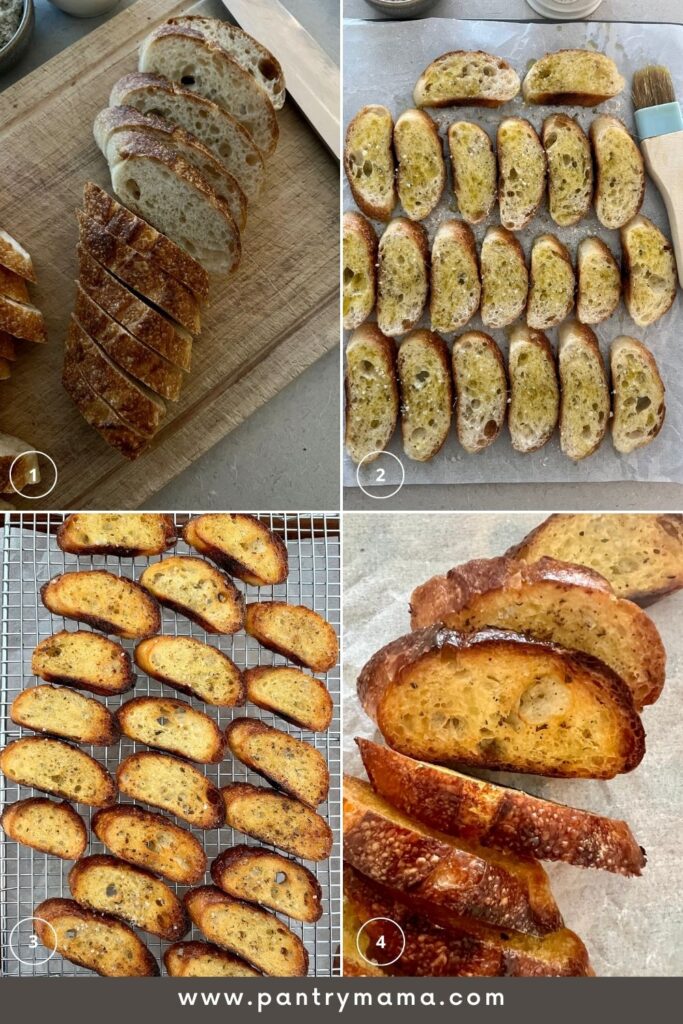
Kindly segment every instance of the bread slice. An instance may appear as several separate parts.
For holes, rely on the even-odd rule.
[[[0,817],[0,825],[10,839],[23,845],[66,860],[75,860],[83,854],[87,846],[88,836],[86,827],[82,819],[67,802],[56,803],[46,798],[32,797],[6,806]]]
[[[44,343],[48,340],[46,324],[42,313],[34,306],[28,303],[18,302],[6,295],[0,294],[0,330],[20,339],[37,343]]]
[[[349,123],[345,133],[344,167],[355,202],[363,213],[375,220],[388,221],[397,202],[393,145],[393,121],[389,110],[383,106],[375,104],[361,108]]]
[[[40,641],[32,653],[31,671],[44,680],[86,690],[103,696],[113,696],[126,692],[133,687],[135,679],[129,654],[113,641],[96,633],[78,630],[74,632],[64,630]]]
[[[353,330],[366,320],[374,308],[376,296],[376,268],[378,241],[373,227],[362,215],[354,211],[346,211],[343,218],[343,325],[345,329]]]
[[[86,753],[57,739],[33,737],[25,737],[9,743],[0,754],[0,770],[8,778],[20,785],[27,786],[62,797],[67,800],[96,807],[110,806],[116,799],[116,784],[105,768]]]
[[[621,228],[637,214],[643,202],[645,191],[645,170],[643,157],[636,142],[619,119],[610,115],[603,114],[596,117],[591,123],[590,132],[596,168],[596,179],[595,208],[597,217],[603,226],[612,229]]]
[[[7,232],[0,228],[0,265],[28,281],[36,283],[37,279],[30,254]]]
[[[35,931],[41,943],[49,950],[55,951],[65,958],[102,976],[111,977],[150,977],[159,975],[159,968],[152,954],[129,926],[108,915],[99,914],[83,908],[73,900],[56,898],[43,901],[34,909]]]
[[[116,719],[122,733],[138,743],[169,752],[199,763],[221,763],[225,752],[225,739],[215,722],[207,715],[183,701],[171,698],[146,696],[132,699],[123,704],[116,712]]]
[[[408,218],[417,221],[425,219],[437,206],[445,187],[446,175],[442,146],[437,126],[430,116],[421,110],[411,109],[403,112],[396,122],[393,134],[394,149],[397,161],[397,189],[400,202]]]
[[[339,653],[338,639],[334,627],[316,612],[303,605],[293,605],[279,601],[246,604],[245,630],[265,647],[315,672],[326,673],[336,665]]]
[[[176,543],[176,531],[172,516],[167,514],[145,513],[73,513],[68,515],[57,531],[56,540],[61,551],[77,555],[110,555],[129,558],[161,554]]]
[[[135,652],[135,663],[148,675],[182,692],[197,698],[210,705],[228,707],[239,705],[244,702],[244,684],[241,672],[230,658],[218,649],[193,637],[177,636],[157,636],[138,643]]]
[[[447,220],[442,223],[435,233],[431,251],[430,314],[432,330],[444,333],[450,333],[467,324],[479,308],[481,291],[475,239],[471,229],[467,224],[454,220]]]
[[[233,720],[226,730],[227,743],[233,756],[262,777],[295,798],[312,807],[316,807],[325,801],[329,790],[330,778],[327,764],[322,754],[311,745],[261,721],[247,718],[238,718]]]
[[[525,76],[522,86],[523,98],[527,103],[581,106],[594,106],[619,94],[625,86],[625,80],[620,74],[615,63],[603,53],[585,49],[564,49],[547,54],[535,62]]]
[[[0,380],[6,380],[11,378],[12,369],[12,365],[10,361],[2,357],[0,360]]]
[[[671,243],[653,222],[639,214],[621,229],[622,264],[624,276],[624,299],[630,316],[639,327],[648,326],[658,320],[671,308],[677,291],[677,278],[676,263]]]
[[[372,954],[367,929],[363,929],[366,916],[362,908],[357,906],[349,890],[350,873],[354,870],[345,863],[343,871],[343,888],[342,911],[343,928],[342,947],[342,973],[344,977],[388,977],[390,968],[382,968],[369,960],[367,956]]]
[[[221,853],[211,864],[211,876],[216,886],[232,897],[257,903],[293,919],[307,923],[316,923],[323,915],[322,892],[319,882],[307,868],[276,853],[260,848],[244,845],[237,845]]]
[[[143,113],[161,117],[192,135],[207,147],[235,179],[249,202],[258,196],[266,176],[263,157],[247,129],[233,116],[217,104],[160,75],[133,73],[123,77],[114,85],[110,97],[110,105],[132,107]]]
[[[521,791],[412,759],[365,739],[356,739],[372,787],[395,808],[425,824],[448,834],[459,836],[483,846],[541,860],[561,861],[583,867],[596,868],[628,876],[640,875],[646,863],[645,853],[637,843],[627,823],[539,798]]]
[[[482,290],[481,316],[484,326],[500,328],[511,324],[521,316],[526,309],[529,279],[523,250],[514,235],[504,227],[497,226],[488,228],[482,242],[480,256],[480,269]]]
[[[252,968],[243,960],[211,944],[195,941],[177,943],[167,948],[163,956],[164,964],[169,977],[205,977],[209,978],[222,977],[260,977],[262,973]]]
[[[114,807],[96,812],[92,820],[92,830],[99,840],[119,858],[184,885],[194,884],[202,879],[205,873],[207,860],[203,847],[193,835],[174,824],[162,815],[133,806],[120,804]]]
[[[447,439],[450,427],[453,401],[451,376],[447,346],[440,336],[427,330],[418,330],[409,335],[401,345],[398,357],[398,372],[401,396],[401,426],[404,452],[409,458],[422,462],[430,460],[440,451]]]
[[[555,358],[550,344],[544,333],[519,325],[510,333],[509,357],[510,403],[508,421],[512,445],[515,450],[526,453],[538,450],[550,439],[558,422],[560,398]]]
[[[151,439],[130,427],[123,420],[95,391],[83,375],[72,353],[66,353],[62,373],[62,385],[87,423],[99,433],[105,442],[129,460],[134,460],[143,454]]]
[[[304,860],[317,861],[326,860],[331,854],[333,843],[333,835],[327,823],[316,811],[296,800],[267,788],[258,787],[245,783],[235,783],[221,789],[226,809],[226,825],[262,842],[280,849]]]
[[[0,433],[0,494],[13,494],[22,490],[27,484],[40,482],[40,473],[38,459],[31,444],[11,435]]]
[[[308,955],[302,941],[273,915],[253,905],[231,897],[212,886],[204,886],[187,892],[185,896],[185,905],[192,921],[208,940],[246,960],[267,975],[278,977],[292,976],[302,977],[308,974]]]
[[[512,231],[520,230],[528,224],[534,216],[543,198],[545,190],[547,167],[545,151],[535,130],[528,120],[518,117],[507,117],[498,124],[496,140],[498,163],[498,190],[501,225]]]
[[[553,114],[544,119],[542,130],[542,140],[546,155],[548,170],[548,201],[550,216],[558,226],[566,227],[574,225],[588,213],[592,202],[594,182],[592,154],[588,138],[576,119],[565,114]]]
[[[560,327],[559,356],[559,372],[561,396],[560,407],[560,441],[562,450],[570,458],[577,461],[595,453],[608,429],[611,408],[610,389],[605,366],[596,336],[590,328],[574,320]]]
[[[66,688],[44,685],[38,685],[24,690],[13,701],[10,711],[11,720],[26,729],[71,740],[76,743],[107,746],[119,741],[120,732],[112,713],[99,702]]]
[[[497,107],[513,99],[519,91],[520,85],[519,76],[506,60],[482,51],[461,51],[447,52],[433,61],[420,75],[413,94],[415,104],[419,107],[467,106]]]
[[[141,751],[122,760],[117,770],[117,782],[121,793],[134,799],[168,811],[199,829],[220,828],[225,821],[225,810],[218,789],[199,770],[184,761],[168,755]]]
[[[552,895],[548,879],[541,865],[530,859],[488,850],[431,829],[407,817],[374,792],[369,784],[347,775],[344,779],[343,830],[344,858],[354,868],[372,880],[434,906],[461,916],[471,916],[486,924],[542,936],[562,926],[562,918]]]
[[[497,169],[495,153],[490,138],[481,126],[473,122],[465,121],[456,121],[449,125],[447,136],[451,163],[453,187],[459,211],[464,220],[471,224],[478,223],[486,219],[494,207],[497,197]]]
[[[68,880],[71,893],[81,907],[100,913],[106,913],[140,929],[167,940],[179,939],[189,931],[190,925],[182,903],[166,884],[147,871],[107,855],[96,855],[80,859],[70,870]]]
[[[422,226],[402,217],[391,220],[379,242],[378,255],[377,326],[386,335],[392,336],[405,334],[412,329],[420,319],[426,303],[429,283],[429,255],[428,238]]]
[[[276,147],[279,133],[276,115],[267,93],[251,75],[246,71],[223,49],[192,30],[166,23],[153,30],[140,47],[138,70],[163,76],[216,103],[233,116],[245,127],[264,156],[272,155]]]
[[[501,352],[493,338],[483,332],[469,331],[455,339],[452,351],[452,365],[455,388],[456,425],[459,442],[468,453],[473,454],[484,449],[494,442],[500,433],[506,415],[508,390],[505,366]]]
[[[537,236],[532,246],[530,262],[530,284],[526,318],[528,326],[540,330],[546,330],[561,323],[569,314],[573,307],[576,283],[571,258],[566,246],[551,234]]]
[[[400,638],[382,649],[364,668],[357,683],[360,701],[391,747],[409,756],[447,766],[458,764],[561,777],[608,778],[635,768],[644,755],[644,731],[627,684],[610,669],[586,654],[568,651],[551,643],[532,640],[507,630],[484,629],[469,636],[443,629],[437,624]]]
[[[613,341],[610,351],[610,363],[614,398],[612,428],[612,441],[617,451],[627,454],[650,443],[659,433],[663,425],[666,410],[665,401],[665,389],[653,355],[643,343],[636,339],[626,336],[620,336]]]
[[[194,621],[209,633],[229,635],[242,628],[244,615],[244,599],[230,579],[201,558],[182,556],[172,556],[145,568],[140,578],[140,584],[162,604]]]
[[[0,264],[0,295],[6,296],[20,303],[28,304],[30,300],[28,289],[26,282],[22,277],[10,270]]]
[[[17,343],[17,339],[3,331],[0,331],[0,355],[4,360],[12,362],[17,359],[19,352]]]
[[[588,568],[544,558],[529,565],[504,556],[499,558],[475,560],[453,569],[444,577],[436,577],[415,590],[411,597],[412,627],[419,628],[439,621],[451,629],[473,632],[487,626],[512,630],[538,641],[547,642],[589,655],[603,663],[626,683],[638,708],[657,700],[664,685],[666,657],[662,641],[652,621],[638,606],[615,596],[606,580]]]
[[[350,458],[357,463],[374,461],[388,445],[395,431],[399,410],[399,394],[396,373],[396,345],[392,338],[386,337],[373,322],[355,329],[346,349],[345,398],[345,445]]]
[[[580,323],[593,325],[608,319],[617,308],[621,293],[621,274],[615,259],[607,245],[598,237],[590,236],[582,239],[577,248],[577,290],[576,315]]]
[[[135,582],[125,577],[120,577],[105,570],[86,570],[61,574],[41,586],[40,592],[43,603],[53,614],[87,623],[94,628],[128,639],[136,639],[154,635],[160,629],[160,612],[156,601]]]
[[[282,539],[261,520],[249,514],[224,513],[202,515],[191,520],[184,527],[183,534],[185,541],[230,574],[254,586],[270,586],[284,582],[288,574],[288,558],[286,546]]]
[[[321,681],[297,669],[279,666],[261,666],[245,670],[244,674],[246,686],[247,698],[252,704],[278,715],[287,721],[302,728],[317,732],[326,731],[331,723],[334,709],[330,693]]]

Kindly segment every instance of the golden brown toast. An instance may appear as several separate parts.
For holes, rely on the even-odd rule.
[[[53,614],[87,623],[95,629],[129,639],[143,638],[153,635],[159,631],[161,621],[159,607],[153,597],[132,580],[117,576],[105,570],[92,570],[65,573],[54,578],[40,588],[41,598],[44,604]]]
[[[200,763],[218,763],[223,760],[226,744],[224,736],[212,718],[183,701],[164,697],[139,697],[125,703],[117,710],[116,717],[122,733],[137,742],[181,756]]]
[[[68,860],[75,860],[83,854],[87,845],[87,831],[83,820],[67,802],[56,803],[46,798],[35,797],[19,801],[5,807],[0,818],[0,824],[9,838],[39,851]]]
[[[17,783],[60,796],[70,801],[97,807],[109,806],[115,801],[117,788],[113,779],[102,765],[83,751],[57,739],[33,737],[24,737],[9,744],[0,754],[0,771],[8,778]]]
[[[328,823],[316,812],[301,802],[267,788],[258,787],[247,783],[236,783],[220,789],[225,803],[227,825],[263,842],[276,847],[304,860],[320,861],[329,858],[333,845],[333,835]]]
[[[117,742],[120,737],[120,731],[112,713],[99,702],[66,688],[47,685],[39,685],[25,690],[16,697],[11,706],[10,715],[12,721],[32,731],[60,737],[77,743],[107,746]]]
[[[321,753],[309,744],[256,719],[240,718],[233,720],[226,730],[227,742],[234,757],[285,792],[314,808],[324,802],[327,797],[330,780],[327,764]]]
[[[133,754],[122,761],[117,770],[117,782],[121,792],[132,798],[170,812],[198,828],[220,828],[225,821],[225,809],[219,790],[196,768],[181,759],[164,754],[142,752]]]
[[[157,636],[143,641],[135,647],[135,663],[148,675],[184,693],[197,698],[210,705],[229,707],[244,704],[244,682],[240,671],[231,659],[220,650],[193,637],[177,636]]]
[[[238,844],[226,850],[215,859],[211,866],[211,876],[215,884],[228,895],[260,904],[291,918],[312,924],[321,918],[323,912],[321,887],[314,875],[303,866],[278,854],[262,848]]]
[[[162,553],[176,542],[176,531],[171,516],[160,514],[103,513],[70,514],[57,531],[57,542],[61,550],[78,555],[108,554],[120,557],[150,556]]]
[[[32,672],[45,680],[85,690],[104,696],[113,696],[130,690],[134,685],[135,679],[129,654],[113,641],[96,633],[79,630],[72,632],[63,630],[41,641],[34,650],[32,658]]]
[[[263,975],[239,958],[209,943],[191,941],[177,943],[167,948],[163,957],[166,969],[170,977],[258,977]]]
[[[189,618],[210,633],[231,634],[239,630],[243,624],[243,597],[228,577],[204,560],[196,557],[172,556],[145,568],[140,578],[140,584],[162,604]]]
[[[203,878],[206,869],[207,859],[202,847],[195,837],[163,816],[135,806],[121,805],[99,811],[92,818],[92,830],[102,843],[118,857],[184,885],[195,884]]]
[[[333,627],[317,613],[304,606],[291,605],[284,602],[249,603],[246,609],[245,628],[247,633],[255,638],[264,646],[315,672],[325,673],[336,665],[339,651],[337,637]]]
[[[183,537],[188,544],[213,561],[226,572],[254,586],[267,586],[284,582],[288,573],[288,559],[286,547],[282,539],[255,516],[237,513],[204,514],[187,523],[183,531]]]
[[[246,670],[244,674],[248,700],[257,706],[270,711],[300,727],[314,731],[326,731],[333,718],[333,702],[329,692],[321,681],[297,669],[279,666],[260,666]]]

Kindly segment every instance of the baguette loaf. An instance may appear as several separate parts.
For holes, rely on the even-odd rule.
[[[630,316],[638,326],[648,326],[663,316],[671,308],[677,292],[677,276],[676,263],[671,243],[657,227],[646,217],[639,215],[621,228],[622,267],[624,276],[624,299]]]
[[[345,329],[353,330],[366,320],[374,308],[376,295],[376,268],[378,241],[373,227],[362,215],[354,211],[346,211],[343,216],[343,324]]]
[[[147,556],[161,554],[176,543],[176,530],[171,516],[166,514],[106,513],[77,514],[68,515],[58,529],[56,537],[58,546],[62,551],[77,555],[109,555],[130,558],[142,555]]]
[[[404,452],[411,459],[424,462],[433,458],[441,449],[447,440],[451,419],[453,398],[448,349],[442,338],[433,332],[421,330],[414,332],[405,339],[400,348],[398,358],[398,370],[401,398],[401,426]]]
[[[88,424],[99,433],[105,442],[129,460],[134,460],[142,454],[149,443],[149,436],[140,433],[126,424],[123,420],[95,391],[83,375],[72,354],[66,352],[62,373],[62,385],[80,413]]]
[[[0,825],[8,837],[14,841],[42,852],[68,860],[75,860],[82,856],[87,846],[88,838],[87,830],[82,819],[67,802],[57,803],[45,798],[32,797],[6,806],[0,817]]]
[[[397,189],[400,202],[408,218],[417,221],[425,219],[438,204],[444,189],[446,176],[442,145],[436,124],[423,110],[406,110],[398,119],[395,125],[393,135],[394,149],[397,161]]]
[[[575,278],[570,255],[567,249],[554,235],[546,234],[537,237],[533,243],[530,261],[530,284],[527,311],[527,325],[541,331],[560,324],[569,314],[574,304]]]
[[[117,768],[117,781],[120,791],[125,795],[168,811],[198,828],[207,829],[221,827],[225,819],[225,811],[219,791],[198,769],[179,759],[168,755],[142,751],[125,758]]]
[[[119,858],[184,885],[194,884],[202,879],[206,869],[207,859],[202,846],[196,838],[161,815],[144,810],[138,807],[120,804],[114,807],[96,812],[92,820],[92,830],[99,840]]]
[[[542,140],[546,155],[548,168],[548,194],[550,215],[556,224],[565,227],[574,225],[589,212],[593,196],[593,162],[589,140],[577,120],[564,114],[552,114],[543,121]]]
[[[160,628],[160,612],[157,602],[136,583],[128,578],[116,576],[105,569],[63,573],[43,585],[40,592],[43,603],[53,614],[85,622],[94,628],[128,639],[142,638],[154,635]]]
[[[105,768],[86,753],[57,739],[32,737],[26,737],[11,742],[0,754],[0,771],[8,778],[20,785],[31,787],[62,797],[67,800],[97,807],[104,807],[114,803],[116,796],[116,784]]]
[[[244,703],[244,683],[240,671],[231,659],[220,650],[193,637],[175,636],[157,636],[138,643],[135,652],[135,663],[148,675],[177,690],[195,697],[212,706],[232,707]]]
[[[326,731],[331,723],[334,709],[332,699],[324,684],[319,680],[295,668],[283,667],[260,666],[244,671],[247,699],[257,706],[273,713],[301,728],[313,731]]]
[[[463,105],[472,106],[497,107],[513,99],[519,91],[520,83],[518,75],[506,61],[499,57],[480,51],[453,51],[436,58],[422,73],[414,89],[414,101],[417,107],[430,106],[438,107]]]
[[[362,108],[349,123],[345,134],[344,166],[354,200],[362,212],[373,219],[388,221],[397,202],[393,148],[393,122],[389,109],[380,105],[370,105]]]
[[[481,318],[485,326],[499,328],[509,325],[522,315],[526,307],[529,279],[523,250],[515,236],[504,227],[498,226],[488,228],[482,242],[480,256],[480,266],[482,293],[481,306]]]
[[[497,170],[495,153],[489,136],[478,124],[466,121],[457,121],[449,126],[447,136],[451,162],[453,186],[459,211],[464,220],[471,224],[480,222],[486,219],[494,207],[497,196]]]
[[[305,606],[275,601],[271,602],[251,603],[246,606],[245,630],[265,647],[315,672],[326,673],[336,665],[339,652],[338,640],[333,626],[317,613]]]
[[[481,292],[475,238],[468,224],[454,220],[447,220],[442,223],[436,231],[432,245],[431,260],[430,316],[432,329],[444,333],[450,333],[467,324],[479,307]]]
[[[357,463],[374,461],[387,446],[396,428],[399,410],[399,394],[396,376],[396,345],[392,338],[386,337],[375,324],[365,324],[355,330],[346,348],[345,399],[345,446],[352,460]]]
[[[46,685],[40,685],[23,690],[14,700],[10,710],[11,720],[26,729],[70,740],[75,743],[107,746],[119,741],[120,732],[112,713],[97,701],[65,688]]]
[[[244,603],[242,595],[227,576],[198,557],[172,556],[145,568],[140,578],[140,584],[162,604],[198,623],[207,633],[230,635],[243,627]]]
[[[0,264],[0,295],[6,296],[20,303],[28,304],[30,300],[28,289],[26,282],[22,277],[10,270]]]
[[[415,326],[420,319],[426,303],[429,280],[428,262],[429,258],[428,238],[422,226],[405,218],[400,217],[392,220],[380,238],[378,251],[377,324],[382,333],[392,336],[405,334]]]
[[[611,376],[614,395],[612,430],[612,440],[617,452],[627,454],[650,443],[659,433],[663,425],[666,410],[665,401],[665,389],[653,355],[642,342],[627,336],[620,336],[613,341],[610,351]]]
[[[204,942],[193,941],[177,943],[167,948],[163,957],[167,973],[172,977],[257,977],[262,976],[260,972],[253,969],[246,962],[216,946]]]
[[[331,854],[333,843],[332,831],[326,821],[312,809],[296,800],[267,788],[258,787],[245,783],[235,783],[221,789],[226,811],[226,824],[264,843],[274,846],[303,860],[318,861],[326,860]]]
[[[509,358],[510,402],[508,421],[512,446],[515,450],[526,453],[538,450],[550,439],[558,422],[560,398],[555,358],[548,339],[542,332],[519,326],[510,333]]]
[[[617,308],[621,293],[621,278],[619,268],[611,252],[605,243],[598,237],[589,236],[580,241],[577,251],[577,298],[576,315],[580,323],[593,325],[608,319]]]
[[[116,712],[117,721],[122,733],[138,743],[169,752],[199,763],[221,763],[225,752],[225,740],[217,725],[209,716],[180,700],[162,697],[139,697],[126,702]]]
[[[594,119],[589,130],[596,164],[596,184],[595,205],[596,215],[603,226],[612,229],[621,228],[637,214],[643,202],[645,191],[645,170],[643,158],[638,146],[621,121],[613,116],[602,114]]]
[[[226,572],[254,586],[270,586],[284,582],[288,574],[288,559],[286,545],[279,536],[255,516],[237,513],[204,514],[188,522],[184,528],[183,535],[186,542],[214,562]]]
[[[18,241],[5,231],[0,228],[0,265],[24,279],[33,283],[37,281],[31,257]]]
[[[74,632],[63,630],[39,642],[32,655],[31,672],[45,680],[85,690],[104,696],[115,696],[131,689],[135,682],[130,655],[113,641],[96,633],[78,630]]]
[[[37,343],[46,343],[48,339],[45,321],[42,312],[31,304],[16,301],[7,295],[0,294],[0,330],[20,339]]]
[[[517,117],[508,117],[499,123],[496,137],[498,164],[498,190],[501,224],[509,230],[516,231],[526,226],[534,216],[544,196],[547,169],[545,152],[534,128],[527,120]]]
[[[582,49],[565,49],[547,54],[535,62],[525,76],[522,86],[524,100],[529,103],[540,104],[594,106],[617,95],[623,90],[625,83],[614,62],[603,53]]]
[[[456,422],[458,439],[466,452],[473,454],[482,450],[494,442],[502,429],[507,407],[507,378],[503,357],[493,338],[481,332],[469,331],[455,339],[452,351],[452,362],[456,399]]]
[[[255,772],[288,794],[311,807],[315,807],[324,802],[328,795],[330,780],[329,771],[323,755],[309,744],[255,719],[238,718],[233,720],[226,730],[227,743],[233,756]]]
[[[211,876],[216,886],[232,897],[257,903],[293,919],[307,923],[314,923],[320,919],[323,913],[321,887],[314,875],[306,868],[276,853],[246,845],[234,846],[220,854],[211,864]]]
[[[570,458],[577,461],[594,453],[599,446],[608,429],[611,405],[609,384],[605,366],[595,334],[585,325],[573,321],[563,325],[560,330],[559,354],[560,402],[560,441],[563,452]]]

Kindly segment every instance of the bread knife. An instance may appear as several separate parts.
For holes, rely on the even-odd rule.
[[[225,7],[241,27],[274,53],[283,68],[287,90],[315,130],[336,157],[340,158],[340,69],[290,12],[277,0],[222,0]]]

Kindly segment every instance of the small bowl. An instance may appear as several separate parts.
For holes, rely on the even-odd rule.
[[[35,21],[33,0],[24,0],[23,13],[18,27],[14,35],[5,46],[0,49],[0,73],[4,73],[16,64],[27,48],[33,32]]]
[[[430,7],[437,1],[435,0],[366,0],[374,7],[399,19],[405,19],[419,17]]]

